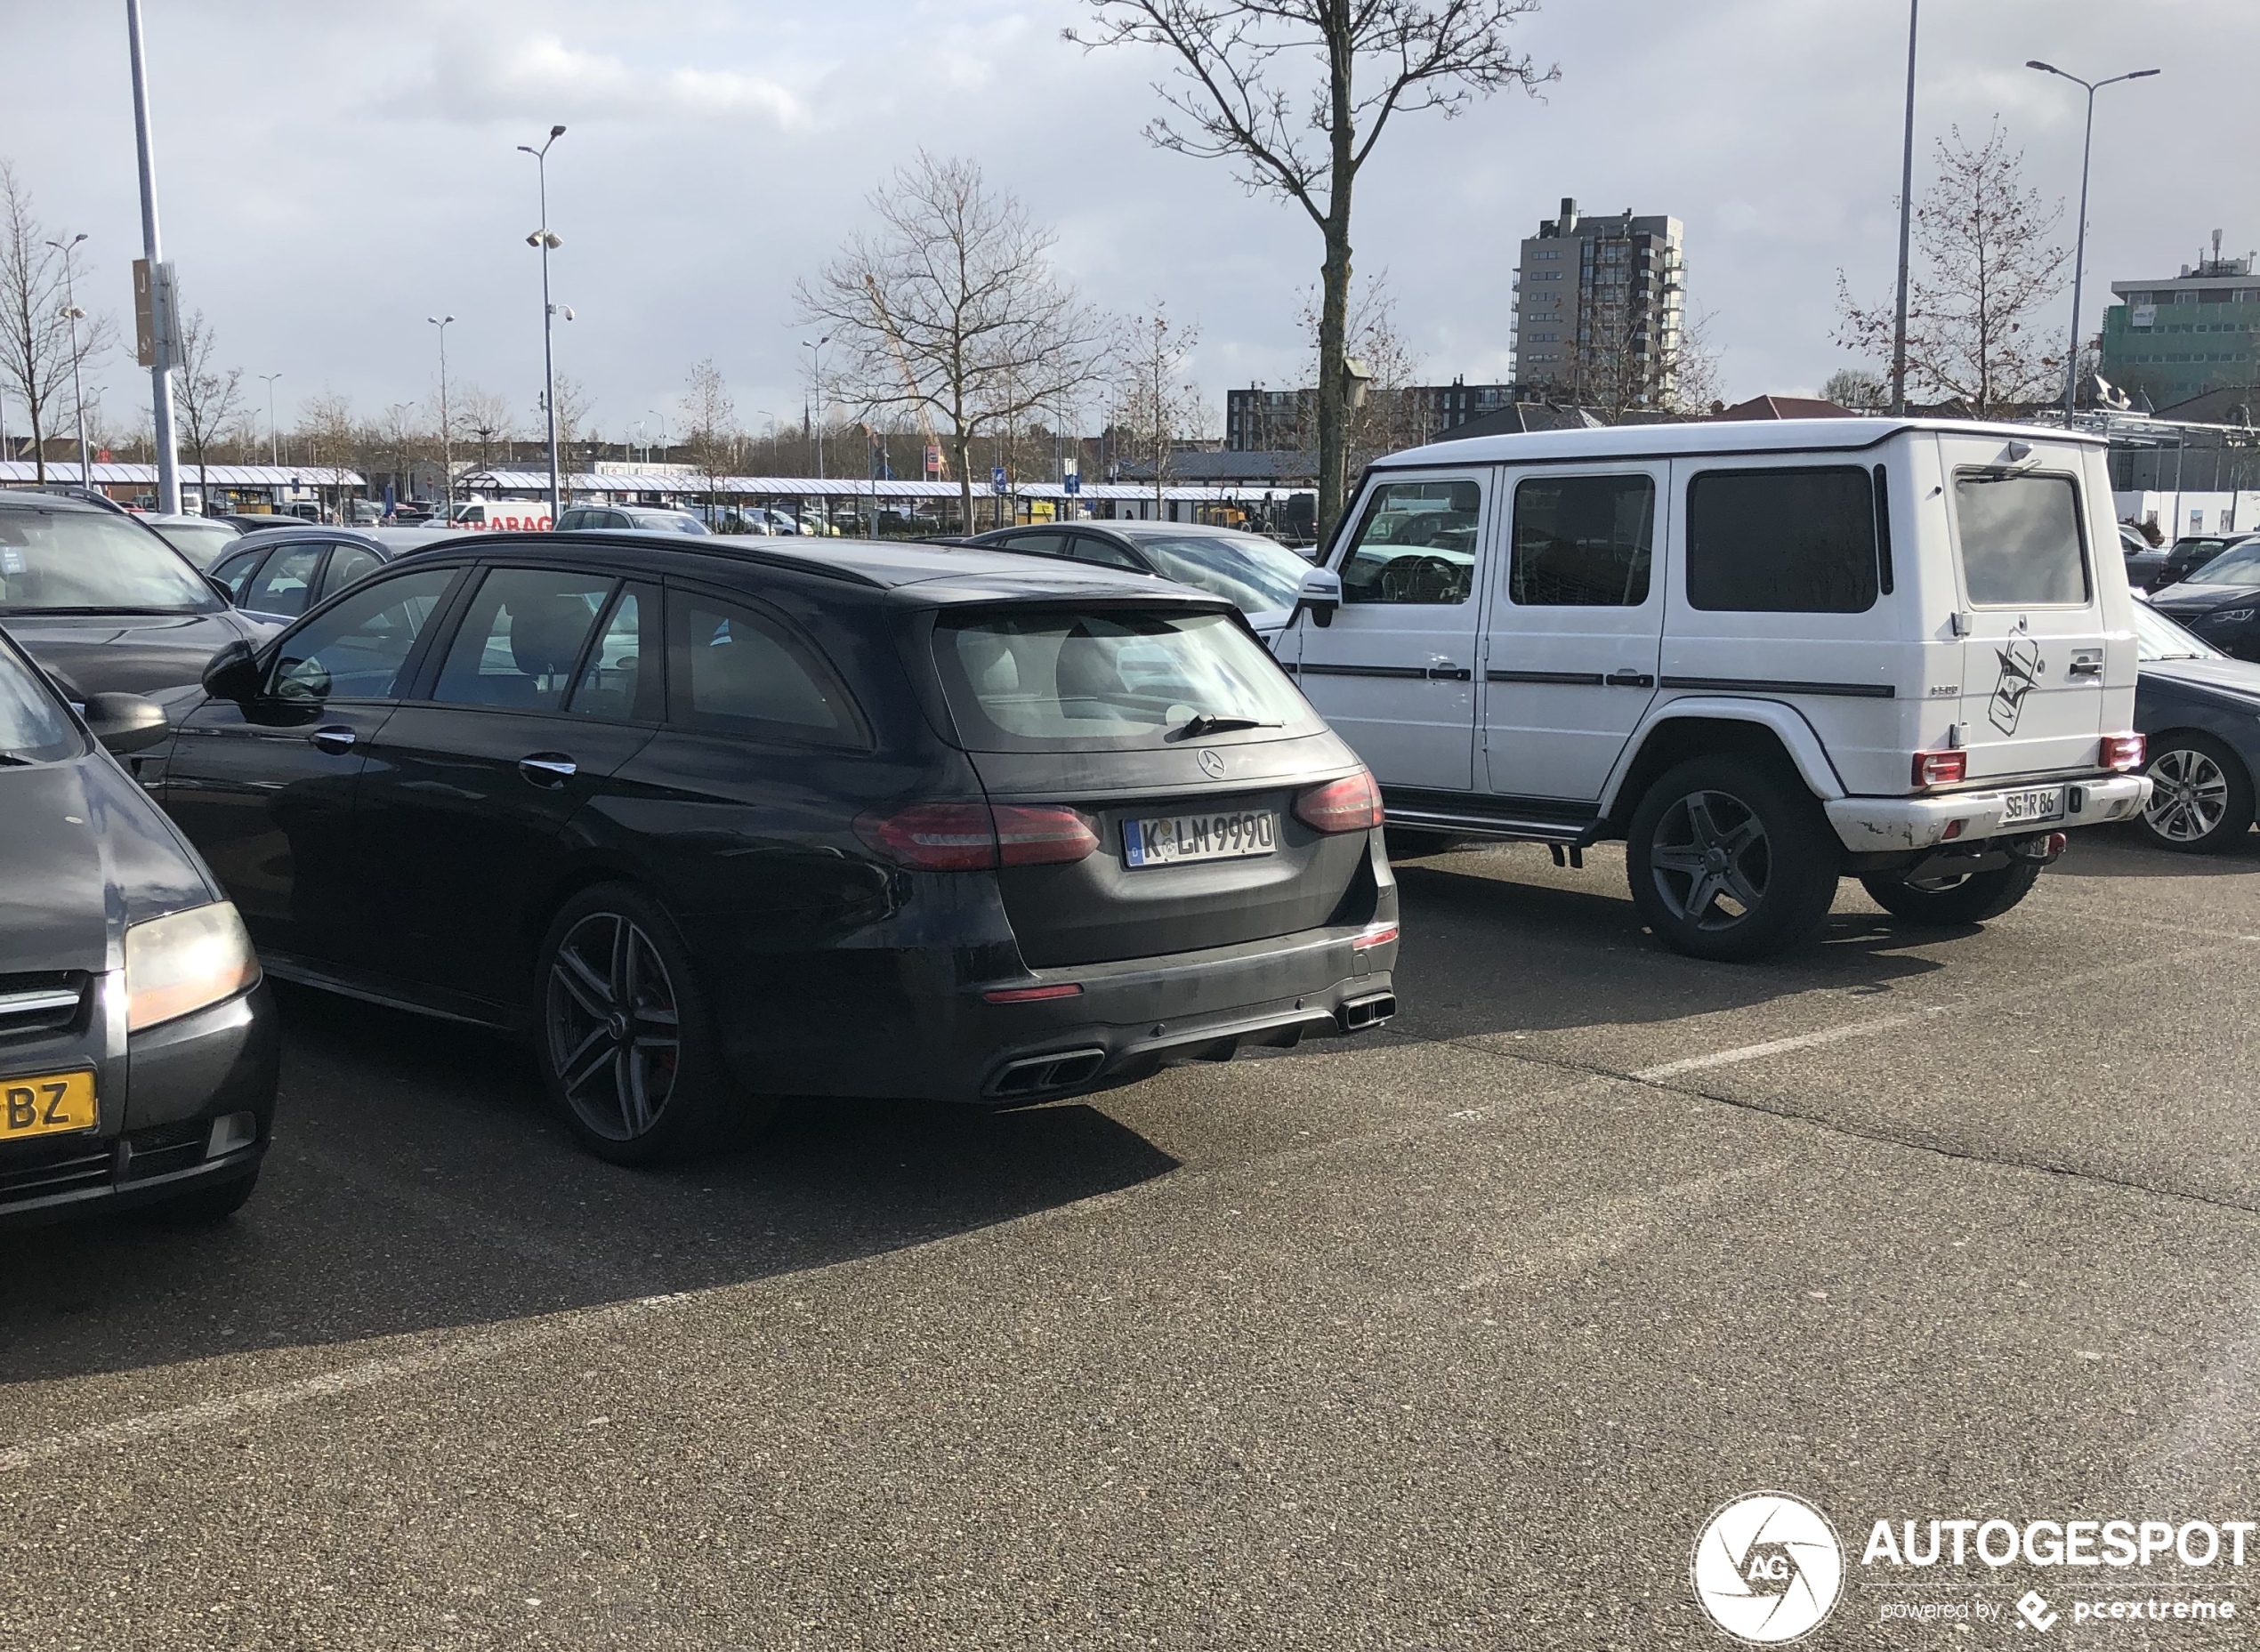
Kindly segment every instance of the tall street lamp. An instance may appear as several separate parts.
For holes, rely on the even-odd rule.
[[[811,352],[815,404],[814,442],[818,480],[825,478],[823,432],[827,411],[821,369],[821,351],[829,342],[829,335],[823,335],[814,342],[802,341],[802,347]]]
[[[521,144],[518,149],[536,157],[539,180],[541,227],[527,237],[528,244],[540,249],[545,318],[545,406],[549,468],[549,496],[553,526],[561,512],[561,489],[552,332],[556,310],[550,294],[549,255],[562,241],[546,225],[545,156],[552,145],[567,129],[561,125],[555,125],[539,149]]]
[[[2070,426],[2075,408],[2084,273],[2084,245],[2087,217],[2087,203],[2095,93],[2105,85],[2155,76],[2160,72],[2154,68],[2135,71],[2091,83],[2038,60],[2030,60],[2025,67],[2062,77],[2082,86],[2087,92],[2079,212],[2076,239],[2074,293],[2064,379],[2063,410],[2067,430]]]
[[[158,509],[165,513],[179,513],[181,502],[171,381],[172,354],[178,342],[171,335],[173,289],[169,268],[163,263],[154,178],[153,149],[140,0],[126,0],[132,86],[133,97],[144,261],[152,284],[151,301],[168,324],[159,329],[151,365],[152,435],[157,471]]]
[[[278,466],[278,440],[275,411],[274,383],[283,375],[279,372],[256,375],[266,383],[270,406],[270,465]]]
[[[66,288],[66,302],[61,313],[69,327],[74,388],[74,396],[80,469],[78,480],[82,487],[92,487],[77,323],[85,316],[84,310],[76,305],[74,280],[75,248],[89,238],[83,231],[66,241],[51,241],[46,244],[62,254]]]
[[[650,415],[658,421],[660,431],[659,447],[660,450],[659,463],[666,463],[670,445],[667,431],[667,421],[666,414],[655,409],[647,409]],[[648,453],[646,462],[650,463]]]
[[[440,431],[442,442],[443,485],[443,521],[451,520],[453,499],[451,444],[445,336],[446,327],[456,319],[451,314],[444,317],[427,317],[427,321],[438,328],[440,363]]]

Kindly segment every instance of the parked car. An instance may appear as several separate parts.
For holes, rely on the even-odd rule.
[[[1375,770],[1402,853],[1477,837],[1548,842],[1568,856],[1601,839],[1623,838],[1634,905],[1660,941],[1697,956],[1749,960],[1798,943],[1816,932],[1844,874],[1907,923],[1963,924],[1998,916],[2023,897],[2071,827],[2135,817],[2149,792],[2134,714],[2136,666],[2127,587],[2116,544],[2102,439],[1946,420],[1842,420],[1619,427],[1475,438],[1392,455],[1371,466],[1276,649],[1318,709]]]
[[[2135,605],[2135,627],[2141,663],[2135,722],[2148,742],[2147,769],[2153,786],[2140,823],[2145,835],[2159,847],[2188,853],[2216,853],[2242,844],[2255,820],[2255,776],[2260,774],[2260,666],[2225,655],[2142,601]]]
[[[1080,521],[1070,524],[1010,528],[977,536],[965,543],[1026,553],[1059,557],[1146,574],[1193,586],[1233,602],[1268,644],[1286,625],[1311,563],[1269,536],[1231,529],[1164,521]]]
[[[176,513],[148,512],[135,512],[136,519],[160,536],[199,568],[208,568],[224,551],[239,538],[243,530],[233,522],[224,520]]]
[[[243,536],[234,551],[210,568],[209,578],[226,589],[237,608],[274,625],[284,624],[400,556],[458,536],[447,528],[348,528],[300,526]]]
[[[1376,1025],[1392,1011],[1397,906],[1370,777],[1220,600],[1118,573],[991,554],[833,542],[813,551],[734,538],[596,533],[458,541],[391,565],[314,609],[266,647],[223,649],[148,782],[210,861],[278,977],[530,1034],[551,1094],[578,1139],[604,1157],[634,1162],[695,1149],[731,1133],[775,1094],[908,1097],[1013,1105],[1107,1088],[1180,1061]]]
[[[198,519],[225,523],[243,533],[255,532],[281,526],[295,526],[319,520],[320,509],[310,503],[267,512],[227,512]]]
[[[0,490],[0,625],[5,626],[75,703],[103,692],[148,693],[195,682],[213,653],[230,641],[263,641],[274,629],[238,613],[183,554],[133,516],[51,495]]]
[[[2152,593],[2151,600],[2157,609],[2224,653],[2245,660],[2260,660],[2260,536],[2240,544],[2189,573],[2187,576]]]
[[[80,721],[20,647],[0,632],[0,1221],[12,1224],[104,1208],[162,1204],[176,1217],[219,1219],[251,1194],[270,1132],[279,1070],[274,1011],[240,919],[177,831],[95,737],[125,753],[168,737],[162,710],[140,696],[96,694]]]
[[[653,507],[617,505],[567,507],[558,517],[558,532],[607,531],[666,532],[687,535],[705,535],[710,532],[706,523],[690,512]]]
[[[2118,527],[2124,560],[2123,564],[2130,591],[2148,591],[2157,584],[2169,553],[2164,549],[2154,546],[2139,532],[2128,524],[2123,522]]]
[[[2245,536],[2228,535],[2215,536],[2188,536],[2176,541],[2167,553],[2152,583],[2152,590],[2160,590],[2186,581],[2192,574],[2245,540]]]

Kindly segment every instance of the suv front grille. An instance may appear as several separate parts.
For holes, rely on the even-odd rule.
[[[85,1003],[88,977],[82,971],[52,971],[44,973],[0,975],[0,1044],[48,1036],[70,1030],[77,1021]]]

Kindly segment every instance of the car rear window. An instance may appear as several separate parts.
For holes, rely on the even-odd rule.
[[[1221,720],[1220,734],[1247,727],[1306,733],[1318,725],[1314,714],[1271,657],[1230,615],[1128,610],[1069,611],[1050,610],[944,614],[935,631],[934,651],[941,681],[963,736],[973,749],[1009,750],[1157,748],[1207,727],[1196,719]]]
[[[151,530],[125,517],[92,512],[10,508],[0,511],[0,615],[46,612],[204,613],[220,608],[219,597],[182,555]]]
[[[1686,581],[1689,604],[1697,610],[1740,612],[1860,613],[1874,606],[1878,595],[1878,547],[1872,483],[1868,471],[1857,466],[1715,470],[1698,474],[1689,484]]]
[[[2079,493],[2070,476],[1963,470],[1954,475],[1953,497],[1965,583],[1973,606],[2083,605],[2090,596],[2079,519]]]

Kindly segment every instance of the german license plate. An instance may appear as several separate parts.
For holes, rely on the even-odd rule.
[[[1123,825],[1126,859],[1132,868],[1270,855],[1277,850],[1278,816],[1269,810],[1219,813],[1126,818]]]
[[[2065,790],[2062,786],[2005,793],[2001,819],[2004,825],[2043,822],[2062,818],[2065,813]]]
[[[0,1141],[93,1129],[100,1120],[93,1073],[83,1070],[61,1074],[0,1078]]]

